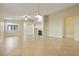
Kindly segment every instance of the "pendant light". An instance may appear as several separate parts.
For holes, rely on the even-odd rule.
[[[41,20],[42,16],[40,15],[39,4],[38,2],[37,5],[37,15],[35,17],[37,22],[40,22],[42,19]]]

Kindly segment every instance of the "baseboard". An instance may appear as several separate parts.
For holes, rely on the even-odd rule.
[[[49,37],[54,37],[59,38],[63,38],[63,36],[53,36],[49,35]]]
[[[73,38],[73,36],[65,36],[63,37],[68,37]]]
[[[79,39],[77,38],[74,39],[75,41],[79,41]]]

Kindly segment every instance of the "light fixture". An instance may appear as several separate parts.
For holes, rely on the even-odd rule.
[[[35,17],[37,22],[38,20],[38,22],[42,21],[42,16],[40,15],[39,6],[39,2],[37,5],[37,15]]]
[[[25,20],[27,20],[31,19],[31,16],[25,15],[24,16]]]
[[[35,23],[41,22],[42,20],[42,16],[40,15],[39,4],[38,2],[37,5],[37,15],[34,16],[34,7],[33,10],[33,15],[29,16],[28,15],[24,15],[25,20],[28,21],[29,20],[30,21],[31,20]]]
[[[28,20],[27,16],[24,16],[26,21],[27,20]]]
[[[35,16],[36,20],[39,22],[43,21],[42,20],[42,16],[40,16],[39,14]]]

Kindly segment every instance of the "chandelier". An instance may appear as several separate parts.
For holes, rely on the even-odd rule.
[[[37,4],[37,15],[31,16],[25,15],[25,20],[27,21],[31,21],[35,23],[40,23],[42,20],[42,16],[40,15],[39,4],[38,2]],[[33,15],[34,13],[34,8],[33,10]]]

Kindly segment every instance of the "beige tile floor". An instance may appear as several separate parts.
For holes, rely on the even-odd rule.
[[[74,40],[73,38],[63,38],[63,39],[51,37],[34,37],[30,36],[29,38],[29,36],[23,39],[19,38],[21,37],[15,36],[13,37],[5,37],[0,43],[0,55],[4,56],[5,55],[10,56],[8,55],[17,56],[64,56],[62,55],[67,56],[65,55],[70,56],[74,56],[72,55],[76,56],[79,56],[79,42]]]

